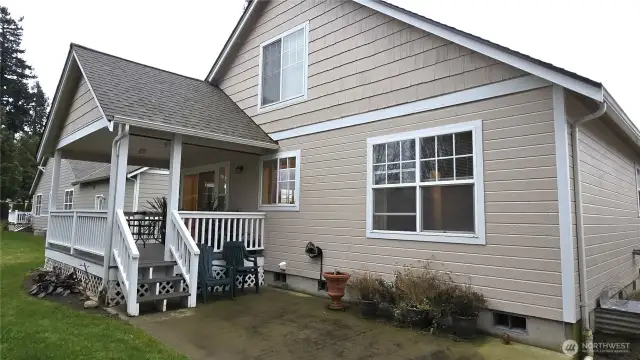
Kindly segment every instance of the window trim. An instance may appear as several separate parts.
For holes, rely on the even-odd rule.
[[[67,188],[64,192],[63,203],[63,210],[73,210],[74,193],[74,189],[72,188],[68,189]],[[71,202],[69,203],[66,202],[68,192],[70,192],[72,193],[71,198]],[[66,209],[67,204],[71,205],[69,209]]]
[[[366,206],[366,236],[369,238],[434,242],[486,245],[485,227],[484,172],[482,124],[481,119],[467,122],[436,127],[400,133],[369,138],[367,140],[367,165]],[[475,184],[474,188],[475,234],[440,232],[406,232],[382,230],[373,230],[373,145],[383,143],[421,138],[460,132],[471,131],[473,140],[474,178]],[[420,202],[420,198],[417,193],[416,210],[416,218],[420,220],[422,210]],[[411,185],[419,191],[421,182],[419,180],[419,168],[416,168],[416,183]],[[443,185],[451,182],[442,181]],[[416,159],[420,158],[417,152]]]
[[[640,176],[638,176],[638,175],[640,171],[640,163],[636,163],[635,166],[635,171],[636,189],[637,205],[638,217],[640,217]]]
[[[39,193],[34,196],[34,200],[32,208],[33,208],[33,215],[36,216],[43,216],[41,215],[42,211],[42,193]],[[40,201],[39,205],[38,203],[38,198]]]
[[[258,77],[258,90],[257,113],[263,113],[288,106],[307,99],[308,89],[308,69],[309,63],[308,59],[309,49],[309,21],[307,21],[285,32],[273,37],[259,45],[259,51],[258,68],[259,72]],[[305,44],[305,64],[303,67],[303,94],[289,99],[279,101],[266,105],[261,105],[262,97],[262,70],[263,50],[265,46],[270,44],[279,39],[281,40],[286,36],[301,29],[304,29],[306,46]]]
[[[301,191],[300,184],[301,154],[301,150],[293,150],[291,151],[287,151],[275,153],[263,156],[261,156],[259,160],[258,171],[259,173],[258,209],[262,211],[299,211],[300,203],[300,195]],[[296,166],[295,171],[296,177],[295,182],[296,190],[294,194],[295,204],[262,204],[263,166],[264,161],[283,158],[288,158],[291,157],[296,157]]]

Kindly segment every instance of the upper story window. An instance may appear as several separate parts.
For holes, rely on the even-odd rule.
[[[33,211],[34,215],[38,216],[41,215],[42,203],[42,194],[38,194],[34,196],[33,207]]]
[[[281,106],[306,98],[307,90],[308,26],[307,22],[261,44],[260,49],[259,103],[258,110],[264,110]]]
[[[72,189],[67,189],[69,190],[65,190],[64,197],[63,210],[71,210],[73,207],[73,200],[74,190]]]
[[[406,240],[484,244],[484,201],[481,121],[464,123],[368,139],[367,237]]]
[[[262,157],[259,165],[260,177],[260,187],[259,192],[260,210],[288,210],[292,211],[299,210],[300,180],[300,150],[269,155]]]

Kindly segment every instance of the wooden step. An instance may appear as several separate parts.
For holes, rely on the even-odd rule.
[[[151,260],[152,261],[140,261],[138,265],[139,268],[159,267],[163,267],[176,266],[178,262],[174,261],[167,261],[159,260],[155,261]]]
[[[185,278],[181,275],[177,275],[175,276],[170,276],[156,277],[145,279],[138,279],[138,284],[149,284],[163,282],[168,282],[182,280]]]
[[[162,294],[154,295],[150,295],[142,297],[138,297],[137,300],[138,303],[154,301],[174,298],[187,297],[190,295],[189,292],[172,292],[174,293]]]

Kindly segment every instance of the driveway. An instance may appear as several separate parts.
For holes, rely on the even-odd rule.
[[[334,312],[326,309],[328,300],[302,294],[266,288],[259,296],[250,292],[234,300],[222,300],[199,304],[196,308],[144,315],[130,319],[131,323],[173,348],[193,359],[237,360],[242,359],[403,359],[428,360],[492,360],[497,359],[542,360],[567,359],[564,355],[546,350],[518,344],[505,345],[498,339],[487,337],[471,343],[454,341],[446,337],[432,336],[407,329],[401,329],[371,320],[360,319],[352,312]]]

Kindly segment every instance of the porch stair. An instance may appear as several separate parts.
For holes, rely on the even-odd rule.
[[[166,311],[166,300],[177,298],[186,298],[190,296],[189,291],[182,291],[182,286],[185,279],[182,274],[174,274],[174,270],[177,265],[177,261],[151,260],[146,261],[139,261],[138,268],[139,273],[142,277],[138,279],[138,284],[144,284],[148,285],[149,293],[142,296],[137,296],[137,303],[141,303],[156,302],[156,308],[161,311]],[[161,293],[161,284],[168,282],[173,285],[174,291],[167,293]]]

